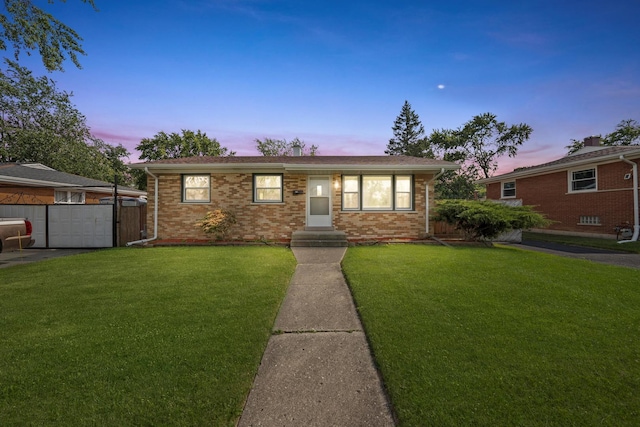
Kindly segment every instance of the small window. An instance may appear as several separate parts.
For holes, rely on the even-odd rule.
[[[259,203],[279,203],[283,201],[283,174],[254,174],[254,202]]]
[[[359,183],[360,181],[359,176],[343,176],[342,194],[343,202],[343,209],[348,210],[357,210],[360,208]]]
[[[589,169],[574,171],[570,171],[570,192],[588,191],[592,191],[597,189],[596,178],[596,168],[591,168]]]
[[[70,191],[56,190],[54,193],[54,204],[85,204],[85,193],[77,191]]]
[[[183,202],[194,203],[205,203],[210,202],[210,175],[183,175]]]
[[[580,216],[579,221],[579,225],[599,225],[601,224],[600,219],[600,217],[596,216]]]
[[[512,181],[508,182],[503,182],[502,185],[502,198],[511,198],[516,196],[516,186],[515,181]]]
[[[395,206],[397,210],[412,210],[412,181],[411,176],[395,176],[395,197],[396,199]]]

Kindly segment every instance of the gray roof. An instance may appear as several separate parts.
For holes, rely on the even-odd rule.
[[[631,159],[640,157],[640,146],[614,146],[612,147],[604,147],[594,150],[583,152],[580,151],[553,161],[529,167],[520,168],[508,173],[480,180],[476,183],[485,184],[499,182],[506,179],[545,174],[564,170],[584,165],[610,162],[619,160],[620,156],[623,155],[627,158]]]
[[[226,157],[210,156],[198,156],[196,157],[167,159],[130,165],[134,168],[142,169],[147,167],[151,170],[181,170],[206,169],[220,170],[243,169],[273,169],[277,168],[288,170],[304,171],[331,170],[404,170],[437,171],[443,168],[447,170],[459,169],[459,165],[443,160],[404,156],[230,156]]]
[[[93,179],[58,171],[40,164],[0,163],[0,183],[19,184],[30,186],[48,187],[57,188],[67,187],[84,188],[90,188],[95,191],[100,191],[101,189],[110,194],[114,183],[107,182]],[[131,188],[118,186],[119,191],[130,192],[135,192],[143,196],[146,193],[139,190]]]

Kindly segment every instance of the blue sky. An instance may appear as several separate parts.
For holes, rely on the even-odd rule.
[[[239,155],[256,155],[255,138],[298,138],[320,147],[319,155],[382,155],[392,134],[391,127],[405,100],[409,100],[428,132],[435,128],[456,128],[480,113],[491,112],[509,124],[527,123],[535,130],[516,158],[500,160],[500,173],[562,157],[571,138],[610,133],[621,119],[640,119],[640,1],[417,1],[395,0],[388,1],[220,0],[96,0],[98,12],[77,0],[43,6],[82,35],[87,56],[80,58],[83,67],[80,71],[67,61],[64,73],[50,73],[61,89],[74,92],[73,102],[87,118],[94,134],[111,144],[123,143],[132,153],[131,160],[137,162],[136,143],[161,131],[202,130]],[[33,58],[22,57],[21,63],[32,64]]]

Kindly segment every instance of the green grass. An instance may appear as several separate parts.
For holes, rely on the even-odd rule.
[[[194,247],[188,248],[116,249],[62,258],[0,270],[0,425],[234,425],[240,415],[295,265],[295,259],[287,249],[268,247]]]
[[[523,239],[528,240],[543,241],[567,244],[577,246],[582,246],[621,251],[633,253],[640,253],[640,242],[634,242],[619,244],[615,239],[607,239],[586,237],[570,236],[552,234],[528,232],[523,232]]]
[[[450,248],[425,246],[399,245],[395,246],[350,248],[342,264],[395,410],[402,426],[596,426],[637,426],[640,415],[640,271],[503,247],[495,248],[470,247]]]

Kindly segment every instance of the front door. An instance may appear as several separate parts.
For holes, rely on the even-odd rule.
[[[331,196],[330,189],[331,177],[310,177],[308,178],[307,199],[307,226],[312,227],[331,227]]]

